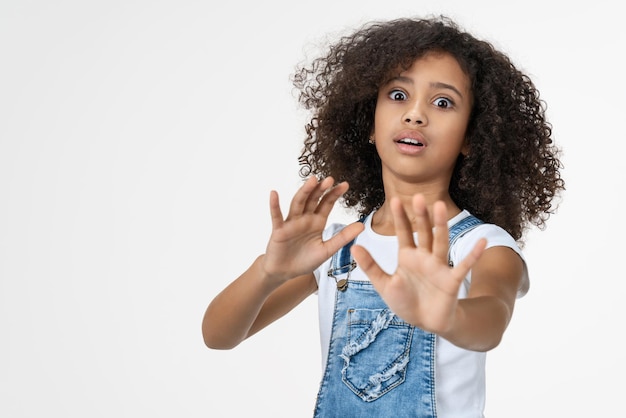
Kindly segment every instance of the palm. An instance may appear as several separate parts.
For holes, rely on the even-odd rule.
[[[385,273],[362,247],[355,247],[353,254],[357,262],[368,276],[381,296],[392,310],[405,321],[429,331],[440,333],[446,331],[452,326],[458,301],[457,294],[463,279],[480,254],[481,248],[453,269],[448,264],[447,256],[449,243],[445,207],[443,203],[435,205],[433,214],[434,222],[434,232],[421,196],[413,200],[419,242],[414,242],[412,226],[402,207],[396,201],[392,206],[395,226],[399,244],[398,264],[396,271],[391,275]]]
[[[362,230],[362,226],[355,224],[348,226],[338,234],[327,241],[323,241],[322,234],[333,206],[337,200],[349,187],[345,182],[333,187],[333,178],[327,178],[319,182],[314,178],[310,178],[295,195],[291,203],[287,217],[283,219],[278,200],[277,194],[273,192],[270,201],[270,208],[272,219],[272,232],[266,250],[264,262],[264,268],[269,275],[279,277],[284,280],[312,272],[318,266],[340,248],[352,239]]]

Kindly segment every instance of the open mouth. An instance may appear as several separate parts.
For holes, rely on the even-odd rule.
[[[403,138],[399,140],[396,142],[403,144],[422,147],[424,146],[424,144],[418,140],[410,138]]]

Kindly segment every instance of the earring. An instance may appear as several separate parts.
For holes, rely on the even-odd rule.
[[[367,141],[371,144],[375,144],[375,140],[372,134],[369,138],[369,141]]]

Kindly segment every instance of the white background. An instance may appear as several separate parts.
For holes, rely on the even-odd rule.
[[[300,183],[297,161],[305,118],[291,91],[289,76],[319,40],[373,19],[444,13],[509,54],[518,67],[530,74],[547,102],[555,139],[562,148],[567,191],[557,214],[549,220],[547,230],[530,233],[526,250],[532,281],[530,293],[518,302],[514,319],[501,345],[488,355],[488,417],[526,417],[617,416],[623,409],[625,281],[621,215],[624,201],[625,90],[623,52],[626,33],[618,2],[480,1],[221,1],[87,1],[1,0],[0,5],[0,417],[310,417],[321,371],[315,297],[311,297],[285,318],[231,351],[211,351],[204,346],[199,325],[208,302],[263,251],[269,232],[268,195],[276,188],[285,206]]]

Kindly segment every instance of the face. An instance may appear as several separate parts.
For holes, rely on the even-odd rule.
[[[378,153],[381,159],[384,179],[396,178],[413,183],[428,182],[440,183],[446,190],[459,153],[467,151],[464,140],[472,105],[472,100],[469,77],[464,73],[455,58],[445,53],[430,53],[414,62],[408,70],[400,72],[381,87],[378,94],[373,135]]]

